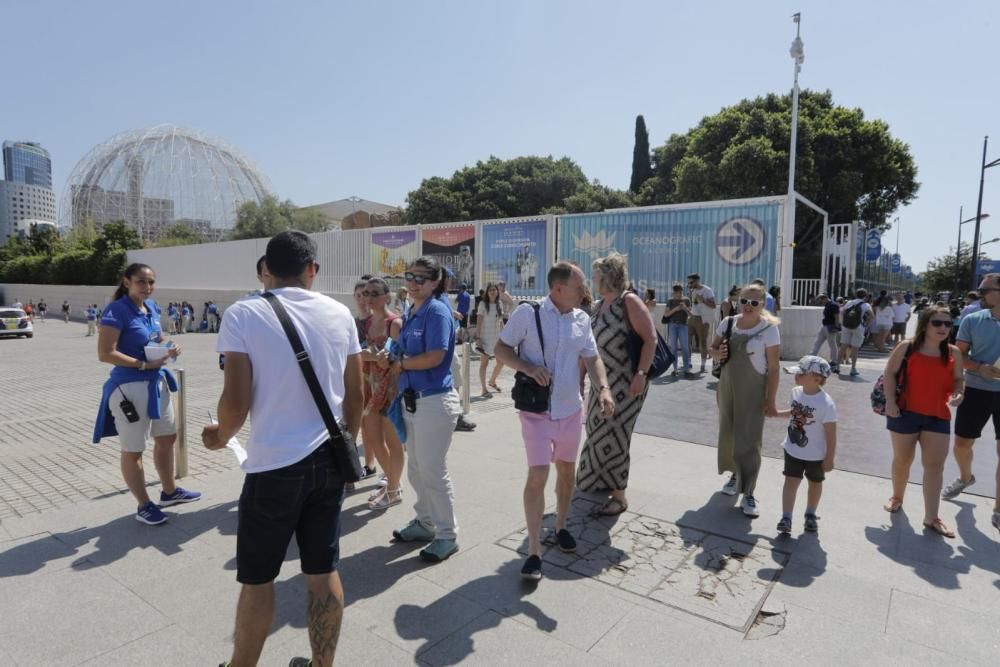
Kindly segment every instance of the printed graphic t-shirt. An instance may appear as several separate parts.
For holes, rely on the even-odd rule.
[[[786,452],[798,459],[809,461],[823,461],[827,453],[827,446],[824,428],[825,423],[837,422],[836,407],[829,395],[822,390],[813,395],[806,394],[803,388],[797,386],[792,390],[791,403],[791,416],[783,446]]]

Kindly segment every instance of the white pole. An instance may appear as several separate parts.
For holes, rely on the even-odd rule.
[[[792,94],[791,125],[791,134],[789,156],[789,171],[787,197],[781,254],[781,274],[779,282],[783,294],[791,294],[792,288],[795,223],[795,163],[796,159],[799,94],[798,78],[804,58],[804,50],[803,43],[800,37],[800,13],[796,13],[793,17],[796,27],[796,37],[790,49],[790,54],[794,62],[794,74]]]

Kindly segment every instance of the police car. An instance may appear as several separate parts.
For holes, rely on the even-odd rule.
[[[0,337],[18,337],[22,336],[28,338],[33,338],[33,328],[31,320],[27,315],[24,310],[10,307],[2,307],[0,310]]]

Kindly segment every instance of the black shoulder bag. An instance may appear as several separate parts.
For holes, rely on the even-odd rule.
[[[728,345],[730,338],[731,340],[732,331],[735,319],[736,316],[729,316],[725,334],[723,337],[723,344]],[[711,372],[714,378],[721,378],[722,369],[729,358],[727,354],[727,359],[716,362],[713,367]]]
[[[549,411],[550,386],[543,386],[539,384],[532,378],[526,374],[519,371],[515,373],[515,381],[511,392],[516,410],[534,413],[544,413]],[[538,303],[532,303],[537,331],[544,361],[544,340],[540,320],[540,308]]]
[[[647,370],[647,379],[654,379],[666,372],[675,361],[674,355],[660,333],[654,326],[654,331],[656,342],[653,359],[650,366]],[[644,342],[641,336],[635,332],[629,316],[627,304],[623,298],[622,306],[626,322],[629,330],[627,340],[627,345],[633,373],[637,372]]]
[[[361,465],[357,452],[357,446],[351,434],[340,428],[319,383],[317,376],[297,331],[281,301],[272,293],[263,291],[262,295],[272,307],[288,339],[305,380],[330,436],[328,443],[333,454],[335,464],[348,484],[359,481],[362,475]]]

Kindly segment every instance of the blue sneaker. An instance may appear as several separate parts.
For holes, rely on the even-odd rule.
[[[151,501],[148,501],[139,508],[135,516],[137,521],[150,525],[158,525],[166,522],[168,518],[160,509],[158,506]]]
[[[420,551],[420,556],[424,561],[431,562],[441,562],[447,559],[459,549],[456,540],[440,539],[434,539],[429,546]]]
[[[159,505],[162,507],[170,506],[176,504],[194,502],[200,499],[202,495],[200,492],[189,491],[177,486],[173,493],[168,495],[161,491]]]

